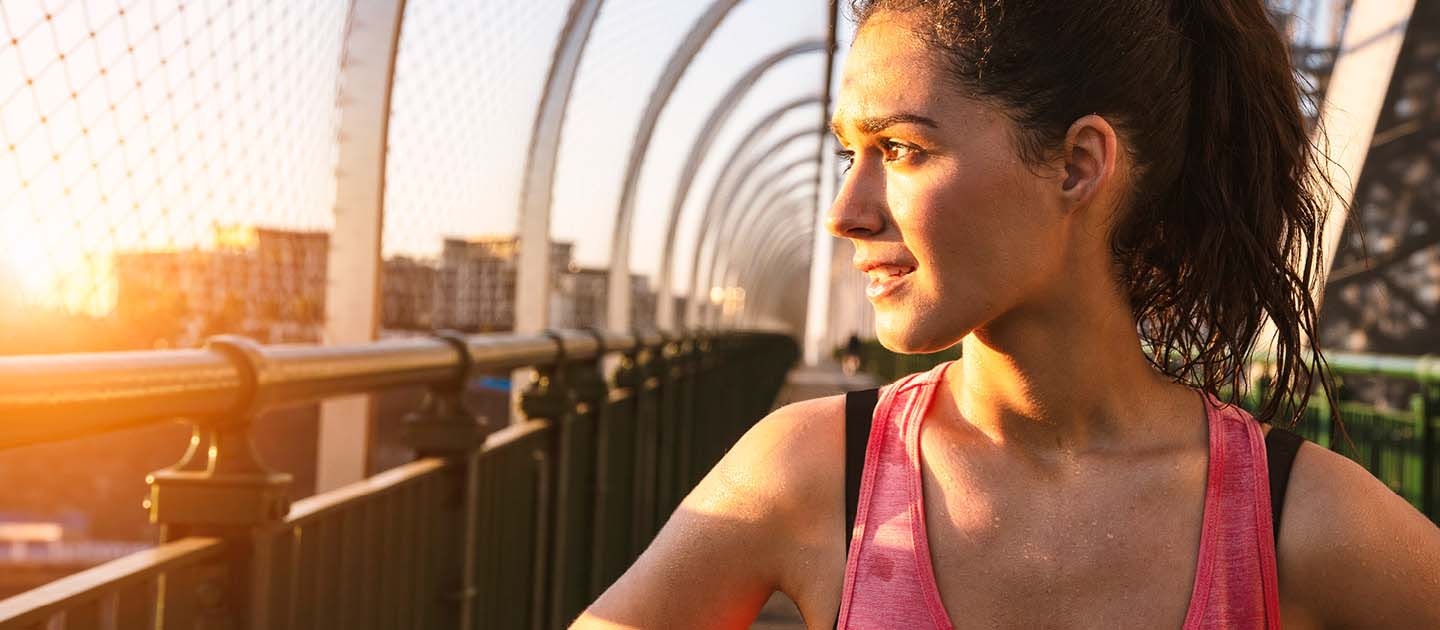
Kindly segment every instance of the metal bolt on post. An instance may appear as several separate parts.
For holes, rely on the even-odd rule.
[[[236,336],[221,336],[210,339],[205,347],[230,359],[241,379],[241,393],[233,411],[218,417],[196,419],[190,448],[175,466],[149,474],[150,495],[146,503],[152,522],[160,525],[160,540],[165,543],[189,536],[210,536],[225,539],[229,552],[228,571],[197,587],[196,601],[210,603],[200,617],[206,627],[265,627],[270,613],[269,588],[273,572],[272,549],[290,506],[291,475],[269,470],[257,457],[248,434],[253,419],[261,409],[260,390],[264,364],[262,348],[252,340]],[[157,615],[163,614],[164,601],[157,601]]]

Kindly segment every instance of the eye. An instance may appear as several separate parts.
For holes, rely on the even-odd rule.
[[[916,147],[893,140],[888,139],[881,142],[880,145],[886,162],[893,162],[906,160],[919,151]]]

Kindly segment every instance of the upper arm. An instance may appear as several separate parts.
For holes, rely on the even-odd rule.
[[[1297,455],[1281,523],[1278,558],[1281,600],[1295,606],[1290,617],[1303,617],[1321,627],[1407,628],[1440,626],[1440,529],[1361,466],[1335,453],[1307,441]]]
[[[645,552],[578,620],[574,627],[701,628],[747,628],[803,548],[807,521],[815,520],[815,495],[829,482],[829,468],[820,463],[841,450],[840,438],[826,428],[827,402],[816,401],[787,406],[771,414],[748,431],[683,501]]]

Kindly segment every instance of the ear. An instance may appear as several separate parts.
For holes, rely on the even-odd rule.
[[[1092,114],[1076,120],[1067,131],[1063,151],[1064,171],[1065,175],[1060,192],[1067,211],[1081,208],[1093,202],[1100,193],[1111,187],[1118,157],[1118,141],[1116,133],[1109,123],[1100,115]]]

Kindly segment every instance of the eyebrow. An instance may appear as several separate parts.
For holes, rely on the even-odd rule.
[[[938,125],[933,119],[915,114],[900,113],[886,116],[866,118],[857,122],[856,126],[865,134],[874,134],[896,125],[905,124],[914,124],[938,129]],[[838,121],[831,121],[831,129],[837,136],[841,135],[841,127]]]

